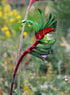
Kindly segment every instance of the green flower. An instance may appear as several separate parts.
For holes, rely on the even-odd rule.
[[[46,58],[48,54],[51,54],[52,52],[51,46],[55,43],[55,39],[52,39],[52,40],[47,40],[43,38],[45,37],[46,34],[50,33],[50,32],[55,32],[55,29],[56,29],[56,24],[57,24],[57,21],[55,20],[55,17],[52,17],[52,15],[51,14],[49,15],[48,21],[44,24],[44,15],[43,12],[40,9],[38,9],[39,13],[41,14],[41,19],[42,19],[41,25],[39,25],[39,23],[36,22],[31,20],[24,20],[22,21],[23,23],[28,23],[34,26],[34,30],[35,30],[35,37],[36,37],[36,41],[38,41],[39,45],[34,47],[34,49],[32,49],[32,51],[30,51],[30,54],[34,55],[35,56],[43,60],[43,58]],[[44,57],[45,56],[45,57]]]
[[[55,32],[57,21],[56,22],[55,17],[52,17],[51,13],[48,19],[47,23],[44,24],[44,16],[43,12],[39,9],[38,10],[41,15],[42,21],[40,26],[39,23],[35,22],[31,20],[25,20],[21,21],[24,23],[28,23],[34,26],[35,32],[35,34],[36,40],[40,40],[44,38],[45,35],[51,32]]]

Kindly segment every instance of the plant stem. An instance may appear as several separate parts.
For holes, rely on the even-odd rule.
[[[22,29],[21,35],[20,38],[19,51],[19,55],[20,55],[22,48],[23,38],[23,34],[25,26],[25,24],[24,22]],[[25,20],[26,20],[28,16],[29,11],[31,7],[30,4],[29,5],[26,12],[25,17],[24,21]]]
[[[21,54],[22,47],[23,41],[23,34],[25,26],[25,24],[24,22],[22,29],[21,35],[20,36],[20,40],[18,53],[19,54],[18,57],[19,58]],[[21,70],[21,66],[20,64],[18,75],[19,82],[18,93],[17,91],[18,95],[20,95],[20,76]],[[25,21],[27,19],[30,8],[31,7],[30,4],[29,5],[26,12],[25,17]]]
[[[34,48],[34,47],[38,45],[39,43],[37,40],[33,45],[23,52],[23,53],[20,57],[15,68],[13,75],[11,86],[10,91],[10,95],[12,95],[14,83],[15,78],[16,74],[21,62],[25,55],[32,51]]]
[[[25,55],[29,52],[26,51],[25,50],[21,56],[18,61],[15,69],[13,74],[12,83],[11,84],[10,95],[12,95],[13,87],[16,74],[17,71],[19,67],[20,63]]]

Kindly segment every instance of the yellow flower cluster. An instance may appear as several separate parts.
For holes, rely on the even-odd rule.
[[[13,18],[11,18],[10,21],[12,23],[16,20]]]
[[[25,32],[24,31],[23,36],[27,36],[27,32]]]
[[[5,33],[6,37],[10,38],[11,36],[9,31],[6,31]]]
[[[1,27],[2,32],[3,31],[9,30],[8,29],[8,28],[5,24],[2,29]]]
[[[11,38],[11,35],[9,29],[5,24],[1,29],[1,31],[3,31],[4,32],[6,37]]]
[[[24,93],[21,95],[33,95],[29,87],[30,86],[25,85],[23,89]]]
[[[21,23],[20,25],[21,21],[21,17],[19,13],[16,9],[11,9],[11,7],[7,2],[7,0],[2,0],[1,2],[3,6],[0,6],[0,19],[1,19],[5,20],[2,22],[5,22],[3,26],[2,25],[1,30],[4,35],[9,38],[12,36],[12,33],[11,33],[13,29],[13,32],[16,32],[13,34],[17,33],[17,31],[21,30]],[[24,31],[23,36],[26,36],[27,34],[27,32],[25,32]],[[17,27],[17,28],[16,29],[16,27]],[[5,33],[6,34],[4,34],[4,33]]]
[[[29,86],[24,86],[24,91],[30,90]]]
[[[21,19],[21,16],[19,15],[15,18],[20,19]]]
[[[0,10],[0,17],[2,17],[2,12]]]

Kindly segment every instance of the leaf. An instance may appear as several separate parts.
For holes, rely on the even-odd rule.
[[[41,15],[42,21],[40,28],[40,30],[42,30],[44,23],[44,16],[43,12],[39,9],[38,10]]]

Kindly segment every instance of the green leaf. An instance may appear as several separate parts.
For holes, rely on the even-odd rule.
[[[38,10],[41,15],[42,21],[40,28],[40,30],[42,30],[44,23],[44,16],[43,12],[39,9]]]

